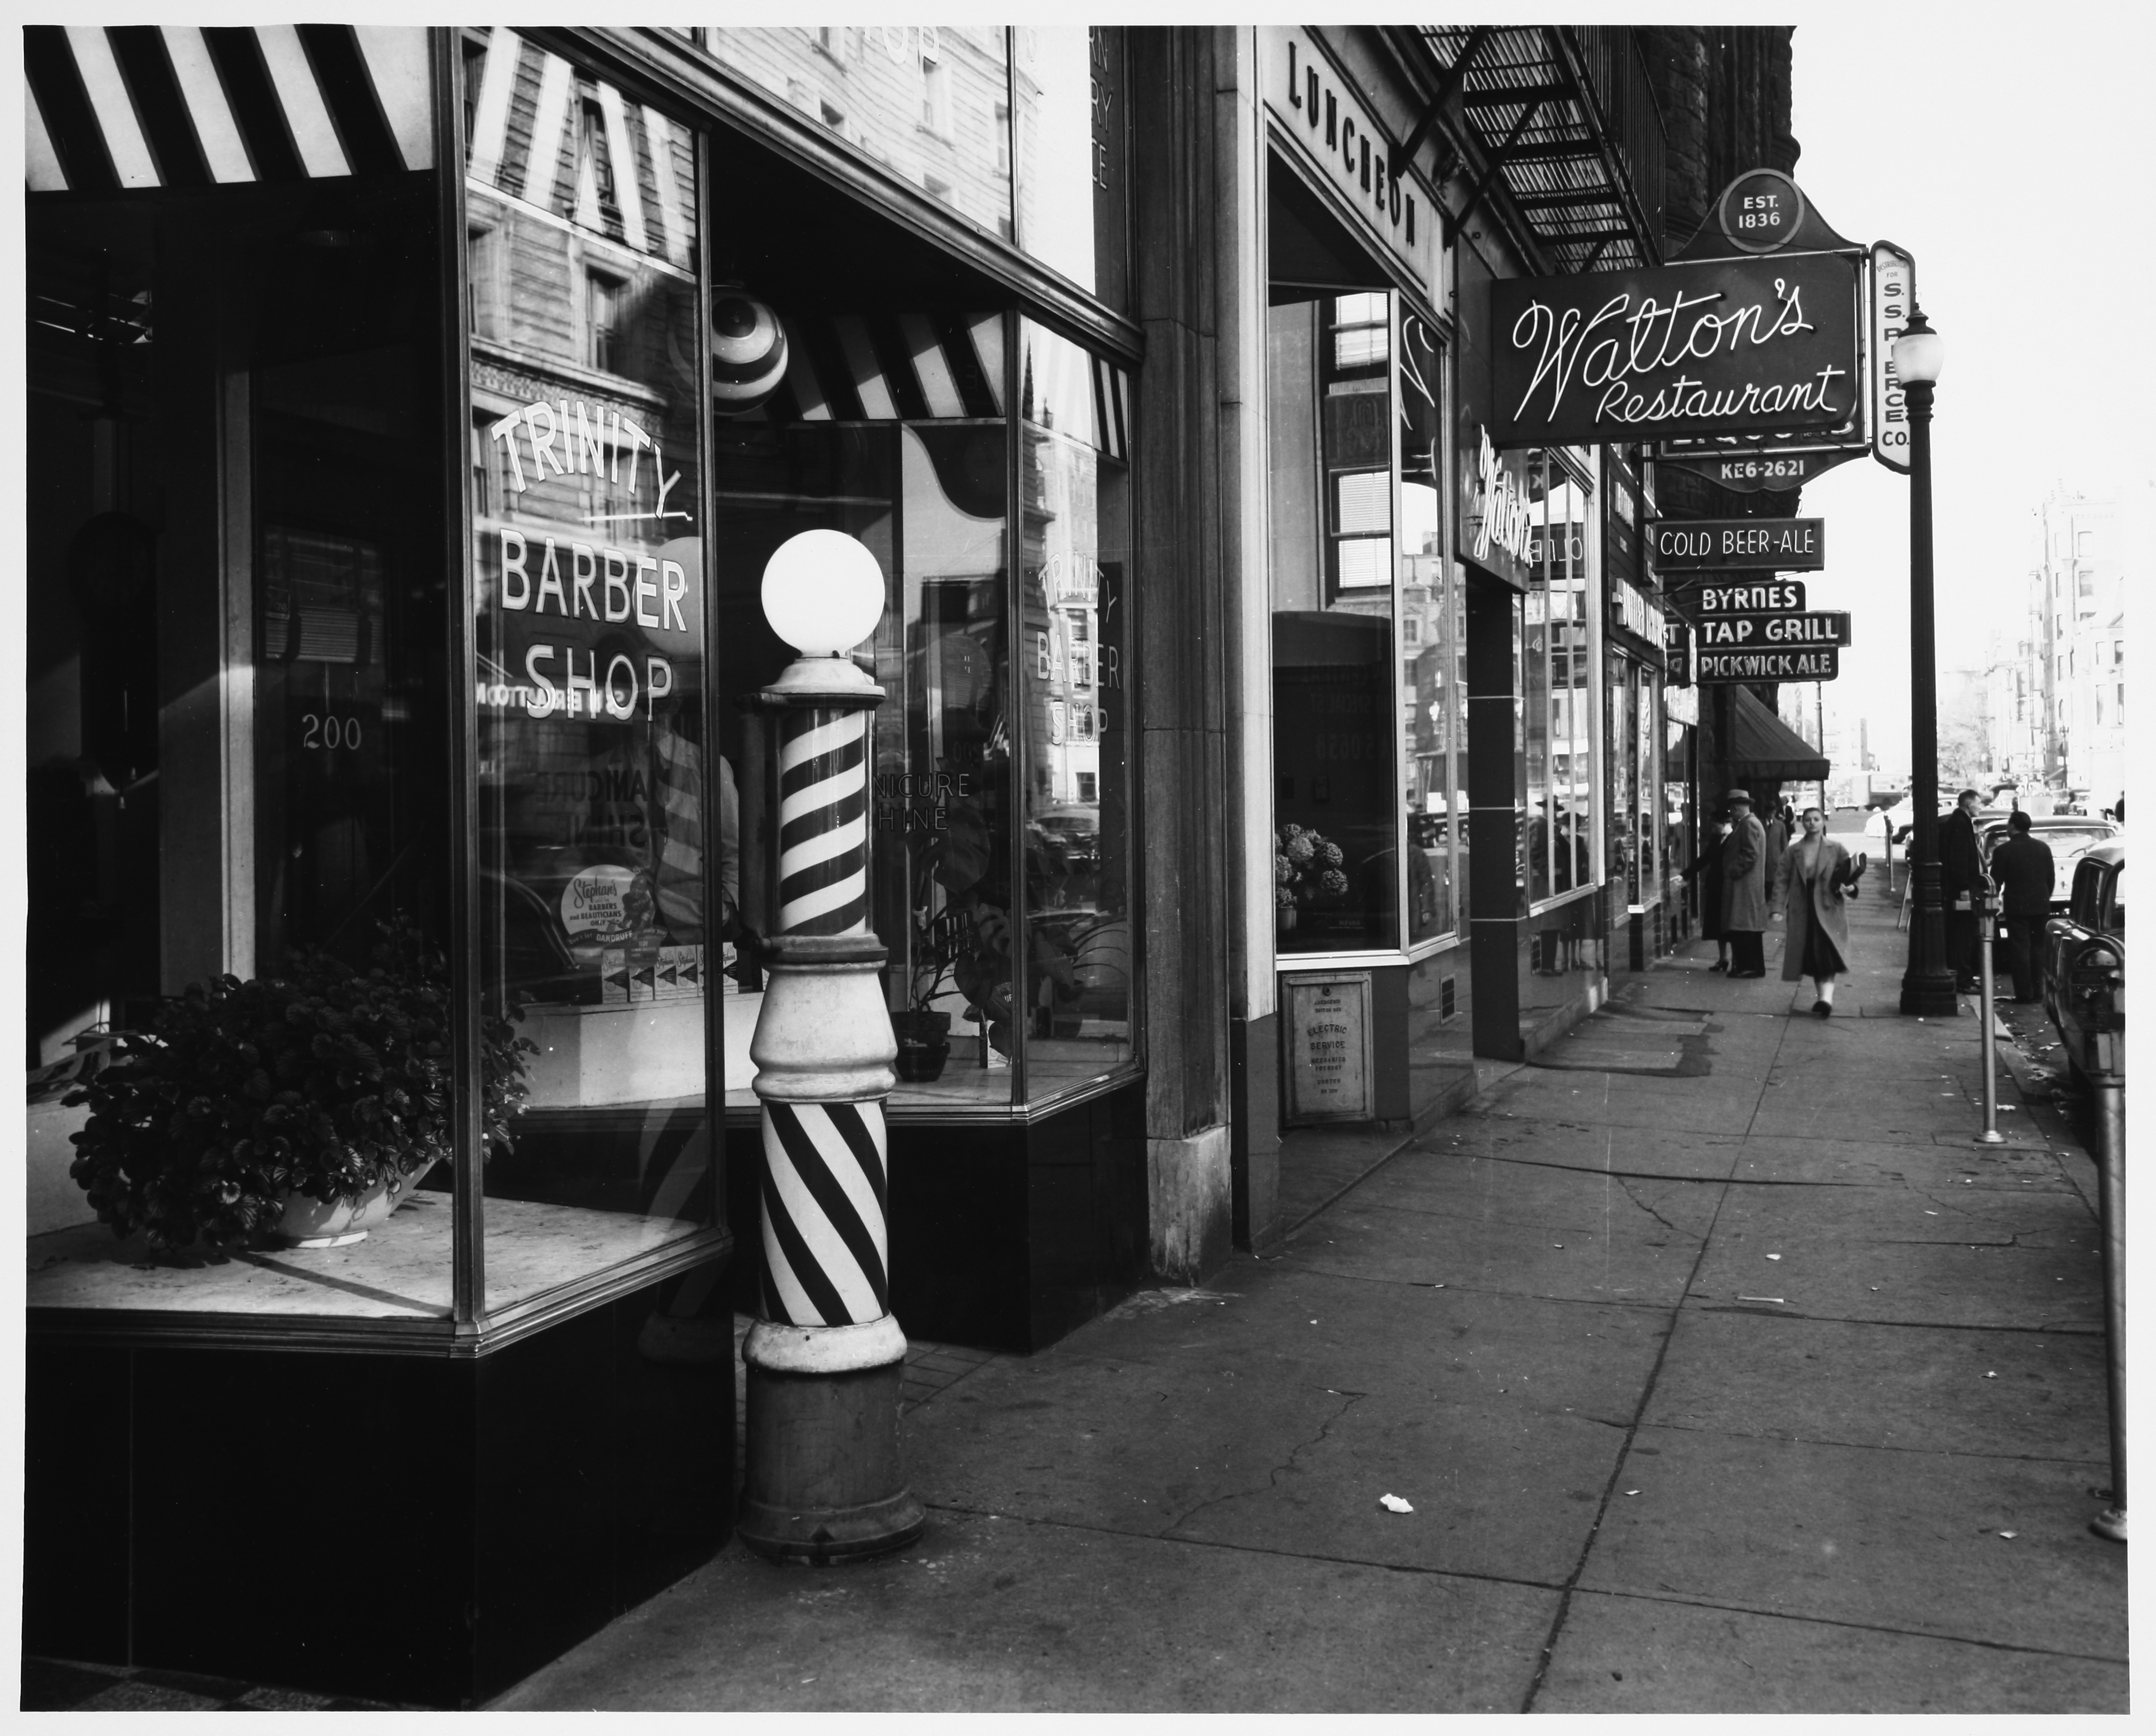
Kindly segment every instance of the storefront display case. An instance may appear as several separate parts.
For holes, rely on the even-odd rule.
[[[1338,972],[1368,973],[1376,1045],[1370,1088],[1353,1098],[1366,1119],[1398,1123],[1429,1114],[1471,1075],[1468,971],[1459,946],[1467,930],[1465,652],[1461,594],[1445,537],[1446,347],[1438,320],[1399,289],[1328,289],[1296,281],[1318,259],[1353,259],[1355,243],[1276,156],[1275,274],[1267,314],[1266,361],[1272,666],[1274,951],[1282,974],[1284,1121],[1338,1119],[1335,1104],[1301,1101],[1293,1057],[1296,986]]]

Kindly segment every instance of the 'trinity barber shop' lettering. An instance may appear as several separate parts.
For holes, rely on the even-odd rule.
[[[526,617],[532,628],[544,631],[544,617],[558,617],[567,624],[562,643],[538,638],[523,645],[520,683],[498,677],[480,681],[480,701],[501,709],[515,705],[536,718],[562,711],[568,716],[629,722],[640,711],[648,720],[675,686],[671,662],[663,654],[638,654],[634,646],[587,643],[609,627],[637,629],[644,636],[693,633],[684,604],[690,602],[690,577],[680,561],[571,539],[562,540],[505,526],[495,530],[499,573],[494,599],[502,611]]]
[[[488,431],[490,440],[501,448],[508,466],[508,483],[520,496],[552,475],[603,475],[633,503],[645,450],[652,454],[649,473],[656,502],[651,508],[589,517],[584,522],[689,520],[691,514],[678,508],[668,510],[667,496],[681,479],[679,469],[666,476],[662,453],[657,441],[619,409],[564,398],[554,401],[534,399],[491,424]],[[525,463],[527,449],[531,465],[528,478]]]

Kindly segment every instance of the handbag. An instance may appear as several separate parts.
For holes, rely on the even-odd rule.
[[[1853,858],[1845,858],[1833,876],[1830,884],[1840,891],[1845,898],[1854,898],[1859,895],[1861,882],[1868,868],[1868,857],[1861,852]]]

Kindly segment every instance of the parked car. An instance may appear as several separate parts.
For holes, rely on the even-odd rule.
[[[2060,1037],[2075,1083],[2123,1080],[2125,1062],[2125,903],[2123,893],[2124,842],[2099,842],[2083,853],[2075,869],[2066,914],[2047,921],[2045,940],[2045,1004]]]
[[[2066,909],[2078,865],[2088,851],[2119,836],[2122,829],[2112,822],[2075,817],[2062,816],[2031,819],[2030,836],[2051,848],[2056,873],[2051,904],[2054,914]],[[1981,848],[1987,864],[1994,848],[2008,835],[2009,827],[2004,822],[1979,828]]]

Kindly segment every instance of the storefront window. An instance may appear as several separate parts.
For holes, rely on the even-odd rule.
[[[1009,32],[998,25],[907,25],[877,23],[801,27],[710,26],[701,32],[705,47],[720,62],[969,222],[1008,242],[1014,238]]]
[[[1401,739],[1396,715],[1390,297],[1372,292],[1277,302],[1269,311],[1268,371],[1277,948],[1282,954],[1395,949],[1400,943],[1399,849],[1402,781],[1393,764]]]
[[[1635,782],[1638,758],[1636,698],[1639,686],[1636,666],[1622,656],[1612,658],[1608,687],[1609,713],[1607,737],[1609,766],[1607,791],[1609,805],[1605,830],[1609,848],[1608,875],[1624,885],[1629,903],[1640,902],[1640,857]]]
[[[1031,1101],[1100,1075],[1132,1058],[1130,735],[1131,715],[1125,647],[1130,581],[1130,492],[1126,431],[1132,407],[1123,372],[1028,321],[1019,324],[1021,529],[1019,668],[1027,733],[1023,801],[1026,943],[1022,984],[1031,1034],[1025,1048],[1025,1092]]]
[[[1005,314],[824,313],[778,308],[797,369],[755,416],[717,423],[714,463],[719,510],[714,576],[726,705],[719,725],[742,776],[744,919],[753,931],[768,927],[759,858],[771,807],[763,725],[748,700],[788,659],[762,619],[758,596],[762,566],[782,541],[807,528],[838,529],[862,540],[885,569],[890,603],[867,656],[887,697],[872,718],[871,925],[889,953],[886,1000],[906,1040],[893,1111],[932,1116],[1039,1104],[1132,1061],[1127,623],[1129,377],[1119,368]],[[759,995],[752,964],[729,1017],[728,1107],[753,1105],[747,1046]],[[1019,577],[1011,584],[1009,379],[1017,381]],[[907,345],[845,345],[846,331],[906,332]],[[848,376],[839,360],[850,354],[868,370]]]
[[[1412,943],[1455,934],[1461,924],[1465,866],[1455,866],[1455,853],[1464,847],[1464,643],[1457,631],[1454,571],[1443,543],[1440,486],[1442,475],[1440,354],[1434,329],[1416,313],[1403,311],[1398,387],[1400,428],[1400,541],[1404,794],[1407,815],[1409,940]]]
[[[28,198],[27,655],[28,1178],[33,1304],[404,1319],[445,1316],[450,1302],[449,1081],[429,1071],[448,995],[447,607],[455,591],[444,566],[439,224],[424,33],[309,26],[271,42],[300,140],[222,98],[214,64],[265,51],[251,31],[167,30],[167,45],[206,75],[145,120],[128,106],[141,44],[116,59],[104,32],[27,31],[26,69],[51,132]],[[215,1258],[218,1249],[299,1234],[316,1189],[372,1194],[367,1238],[273,1261]],[[84,105],[80,67],[107,75],[118,109]],[[70,1090],[99,1080],[116,1096],[69,1106]],[[152,1109],[141,1093],[161,1080],[186,1095]],[[190,161],[181,136],[209,137],[213,160]]]
[[[1025,24],[1015,27],[1012,88],[1016,99],[1018,243],[1025,252],[1113,307],[1125,308],[1128,300],[1128,241],[1126,193],[1124,30],[1120,27]]]
[[[528,1102],[485,1172],[488,1303],[495,1309],[692,1235],[714,1216],[705,1032],[739,890],[731,769],[706,767],[701,428],[711,393],[701,377],[697,269],[700,205],[693,135],[685,125],[505,30],[465,61],[475,121],[466,170],[471,271],[508,289],[502,316],[472,337],[471,436],[482,487],[475,522],[482,936],[490,1014],[521,1016]]]
[[[1531,901],[1540,902],[1595,883],[1591,801],[1592,659],[1594,653],[1589,610],[1588,491],[1573,470],[1552,453],[1537,454],[1531,474],[1529,558],[1534,571],[1525,601],[1524,623],[1528,879]]]

